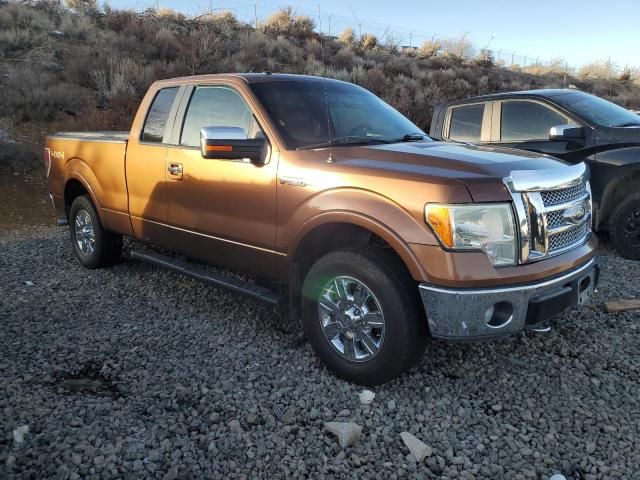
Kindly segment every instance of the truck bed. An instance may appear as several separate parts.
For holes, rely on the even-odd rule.
[[[58,132],[47,137],[50,139],[59,139],[104,142],[126,142],[129,135],[129,131],[92,131],[88,132]]]
[[[49,180],[49,188],[56,206],[64,205],[64,190],[70,179],[75,179],[88,186],[93,200],[97,207],[102,220],[107,228],[119,231],[128,226],[128,202],[125,172],[125,157],[129,132],[111,131],[94,131],[92,132],[59,132],[47,137],[45,146],[50,149],[51,165]]]

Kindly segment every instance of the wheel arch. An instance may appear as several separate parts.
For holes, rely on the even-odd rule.
[[[64,190],[64,196],[65,212],[68,219],[71,206],[73,202],[78,196],[85,195],[89,196],[96,209],[98,216],[102,223],[101,209],[99,203],[93,190],[82,176],[78,174],[75,174],[66,180]]]
[[[325,212],[306,224],[290,248],[289,289],[289,311],[292,318],[301,318],[301,302],[302,286],[307,273],[315,261],[324,255],[332,251],[343,248],[382,248],[395,258],[410,278],[418,281],[427,277],[424,269],[408,245],[392,230],[373,219],[360,214],[348,214],[332,212]]]
[[[628,195],[632,193],[637,192],[640,185],[640,164],[636,164],[629,167],[625,168],[607,183],[602,195],[602,199],[597,218],[596,229],[607,228],[610,217],[621,200]]]
[[[324,212],[305,224],[292,243],[289,252],[289,256],[293,263],[299,263],[306,258],[312,260],[320,258],[309,254],[321,255],[337,248],[376,246],[389,249],[404,265],[413,279],[422,280],[426,277],[426,272],[407,243],[393,230],[375,219],[363,214],[351,212]]]

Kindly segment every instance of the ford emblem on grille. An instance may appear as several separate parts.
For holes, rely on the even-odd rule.
[[[583,203],[579,203],[581,204],[576,204],[569,207],[564,211],[563,216],[563,220],[568,223],[577,224],[581,222],[585,217],[587,212],[585,207]]]

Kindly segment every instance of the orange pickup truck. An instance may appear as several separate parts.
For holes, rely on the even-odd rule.
[[[123,236],[131,236],[162,248],[134,250],[129,255],[272,304],[283,304],[295,318],[300,318],[304,332],[320,358],[337,374],[357,383],[372,385],[389,381],[415,363],[423,353],[428,336],[451,340],[478,340],[529,330],[547,330],[550,317],[588,301],[597,283],[596,238],[591,231],[591,193],[585,164],[570,165],[548,156],[507,149],[431,141],[416,125],[367,90],[345,82],[322,78],[264,73],[197,76],[155,82],[143,100],[129,132],[58,133],[47,138],[45,153],[49,190],[61,224],[70,224],[71,242],[79,262],[92,269],[120,261]],[[201,262],[252,273],[269,284],[245,281],[206,269]],[[190,258],[181,261],[168,251]]]

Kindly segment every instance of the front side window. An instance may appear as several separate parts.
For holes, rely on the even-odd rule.
[[[181,145],[191,147],[200,146],[200,130],[204,127],[240,127],[246,132],[248,138],[255,138],[262,133],[252,113],[238,93],[228,87],[212,86],[204,86],[196,88],[191,98],[185,117],[181,137]]]
[[[424,136],[420,129],[399,112],[365,89],[349,83],[330,80],[293,80],[252,83],[250,87],[269,114],[275,125],[290,149],[318,148],[330,142],[337,146],[347,144],[352,140],[362,143],[383,143],[398,141],[406,135]]]
[[[449,139],[462,142],[480,142],[481,138],[483,120],[485,105],[484,103],[469,105],[452,108],[449,131]]]
[[[142,142],[161,143],[163,140],[165,129],[171,108],[179,87],[171,87],[159,90],[154,99],[149,110],[145,121],[141,138]]]
[[[502,103],[501,118],[501,141],[505,142],[514,141],[548,140],[550,128],[556,126],[568,124],[573,124],[566,117],[537,102],[525,101],[506,101]]]

